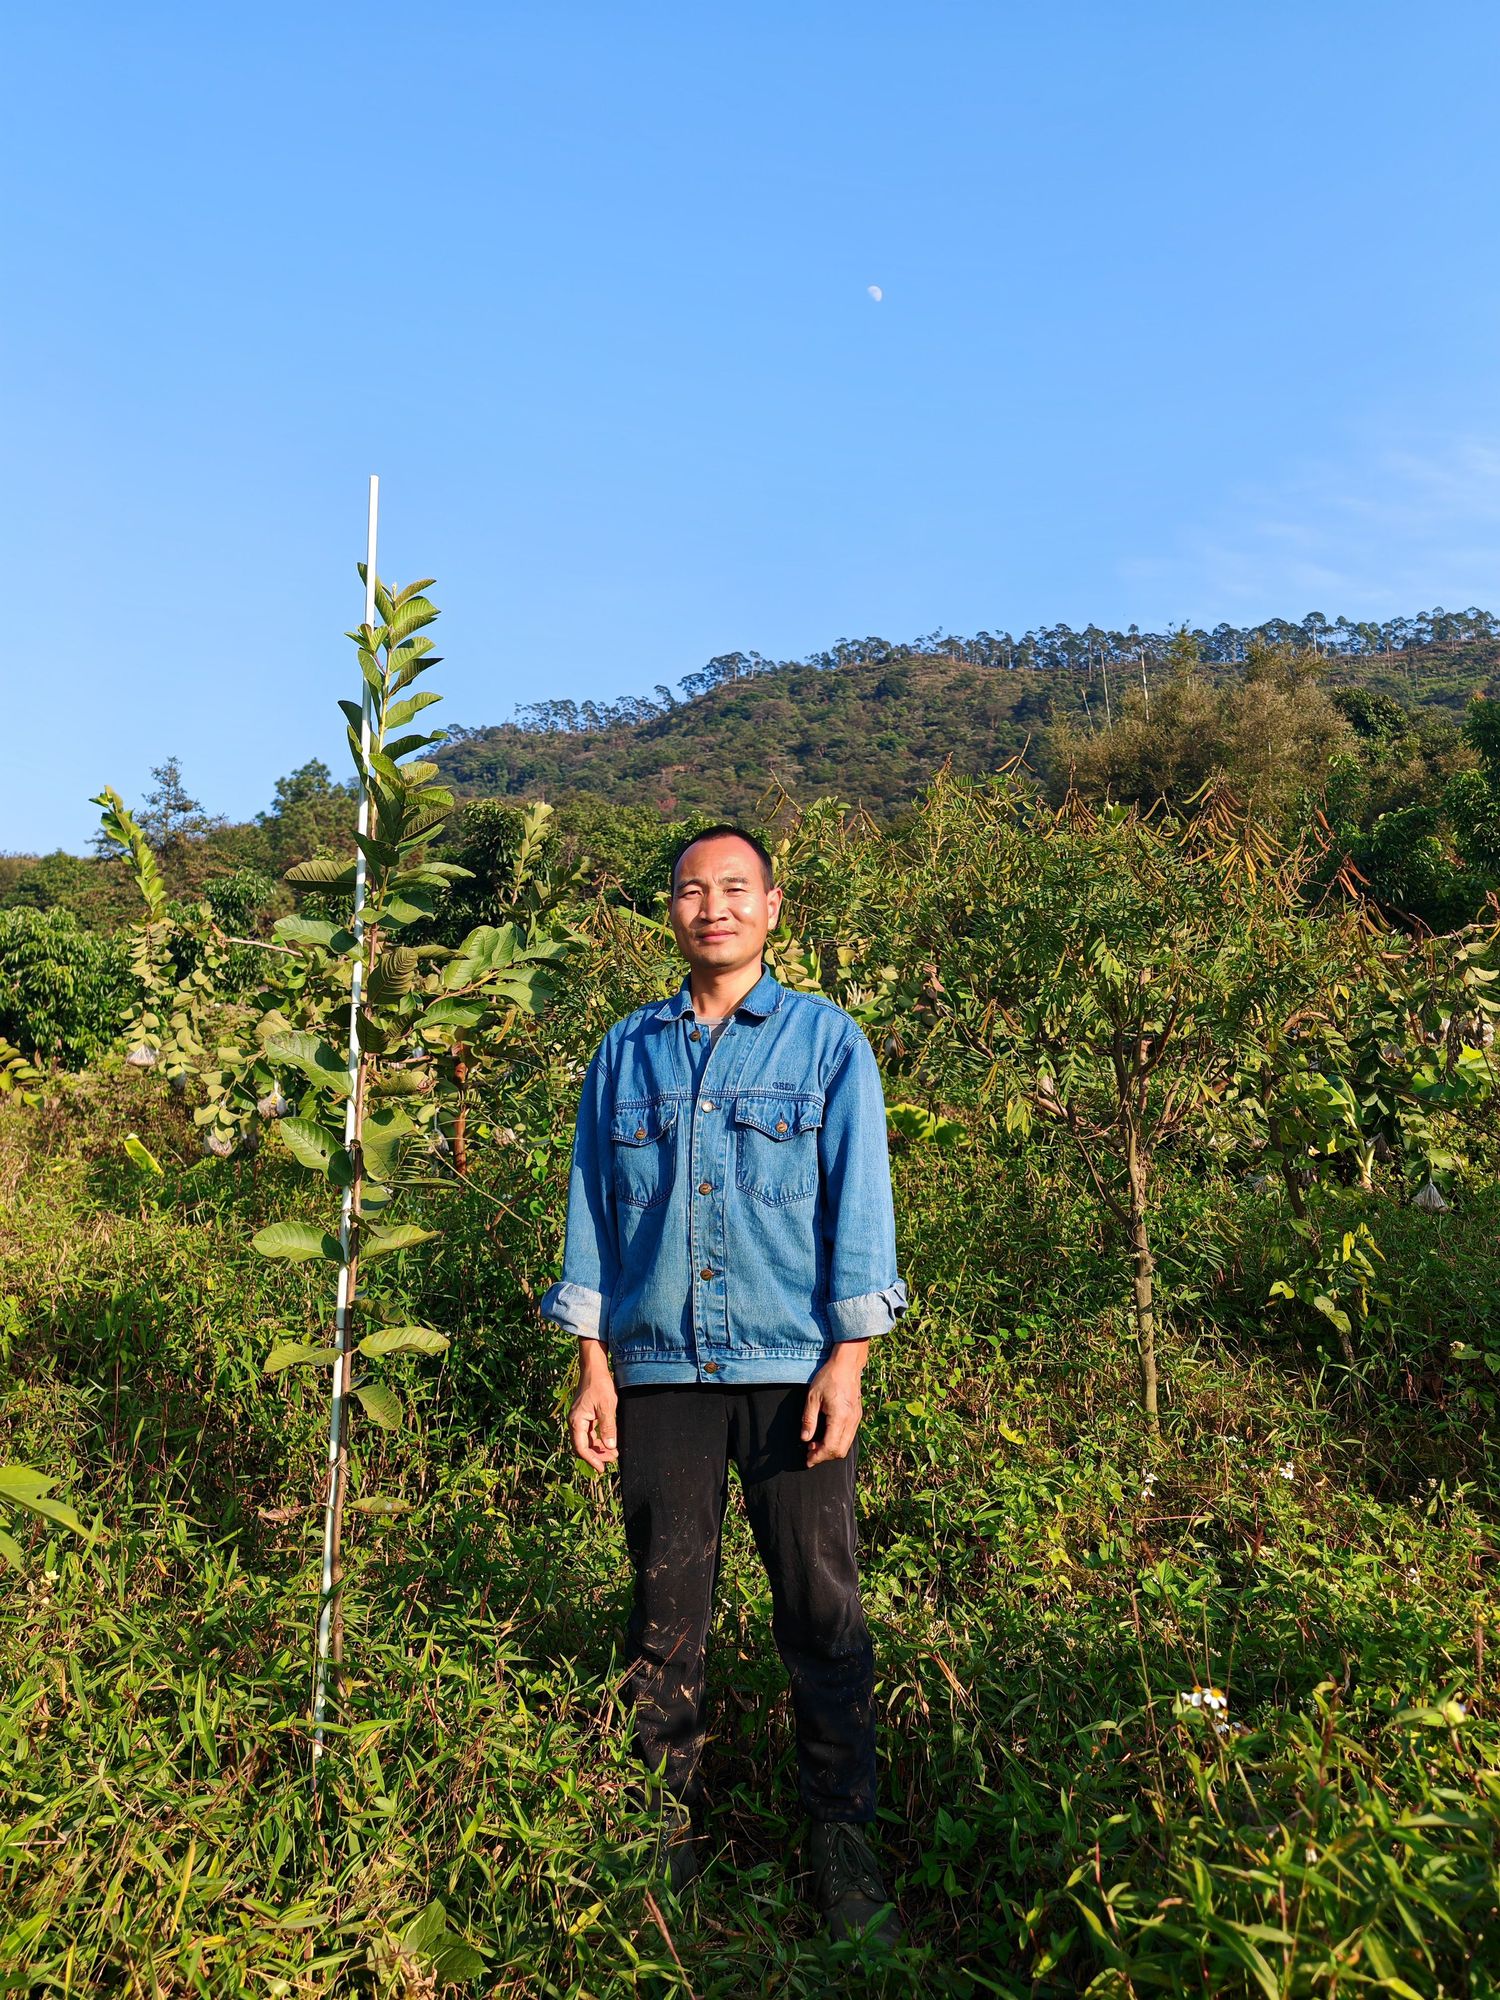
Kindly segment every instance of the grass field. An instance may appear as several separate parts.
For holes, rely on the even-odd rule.
[[[611,1490],[569,1461],[561,1417],[571,1358],[531,1310],[556,1260],[566,1134],[489,1148],[476,1172],[495,1201],[430,1199],[444,1236],[420,1267],[424,1311],[455,1337],[444,1360],[399,1363],[414,1420],[399,1434],[360,1431],[356,1491],[401,1495],[410,1511],[353,1527],[345,1720],[314,1813],[307,1722],[325,1415],[319,1380],[260,1372],[272,1339],[317,1332],[327,1284],[248,1251],[296,1171],[275,1159],[199,1164],[184,1113],[156,1087],[113,1063],[0,1113],[0,1455],[53,1473],[92,1529],[86,1541],[27,1524],[27,1571],[0,1584],[0,1983],[21,1994],[821,1994],[881,1977],[820,1940],[794,1879],[799,1835],[784,1684],[769,1636],[769,1598],[740,1513],[732,1511],[711,1673],[712,1869],[681,1904],[653,1877],[647,1840],[624,1806],[624,1729],[614,1690],[627,1575]],[[1353,1381],[1263,1309],[1283,1220],[1278,1198],[1198,1176],[1163,1182],[1164,1447],[1152,1456],[1139,1429],[1118,1260],[1066,1180],[1037,1154],[910,1148],[895,1163],[904,1266],[917,1303],[872,1362],[862,1440],[863,1559],[884,1703],[882,1839],[908,1931],[889,1988],[963,1994],[1491,1994],[1500,1968],[1500,1739],[1493,1718],[1495,1476],[1478,1401],[1457,1389],[1449,1349],[1500,1312],[1500,1191],[1486,1183],[1438,1217],[1375,1201],[1403,1341]],[[161,1180],[134,1170],[119,1143],[135,1130],[168,1167]],[[1223,1690],[1228,1706],[1192,1705],[1193,1687]],[[387,1296],[418,1279],[392,1260]]]

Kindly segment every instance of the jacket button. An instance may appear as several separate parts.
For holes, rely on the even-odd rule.
[[[637,1141],[645,1139],[646,1135],[646,1131],[644,1127],[637,1127],[635,1131],[634,1136]]]
[[[715,1274],[712,1268],[706,1267],[700,1270],[700,1278],[706,1281],[712,1279]]]
[[[710,1361],[702,1364],[703,1372],[709,1374],[718,1372],[720,1364]]]
[[[775,1129],[778,1134],[785,1133],[788,1129],[787,1121],[783,1120],[778,1120],[776,1124]]]
[[[701,1040],[701,1035],[699,1030],[695,1028],[690,1032],[689,1037],[690,1041],[697,1042]]]
[[[712,1112],[714,1108],[713,1101],[704,1099],[701,1103],[700,1108],[703,1113]]]
[[[707,1195],[713,1192],[713,1184],[707,1181],[699,1183],[698,1192],[702,1195]]]

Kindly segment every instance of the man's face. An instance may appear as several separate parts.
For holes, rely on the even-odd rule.
[[[759,960],[768,933],[779,917],[783,893],[778,886],[766,890],[760,858],[746,842],[735,836],[720,836],[694,842],[678,861],[669,912],[676,943],[693,970],[733,972]]]

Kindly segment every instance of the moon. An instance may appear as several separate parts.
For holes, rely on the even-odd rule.
[[[877,284],[871,284],[866,287],[867,293],[871,300],[878,303],[883,300],[883,288]]]

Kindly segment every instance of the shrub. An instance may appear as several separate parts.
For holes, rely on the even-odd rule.
[[[21,908],[0,911],[0,1035],[36,1058],[76,1070],[107,1049],[114,1037],[126,998],[126,958],[117,942],[87,930],[69,910]]]

